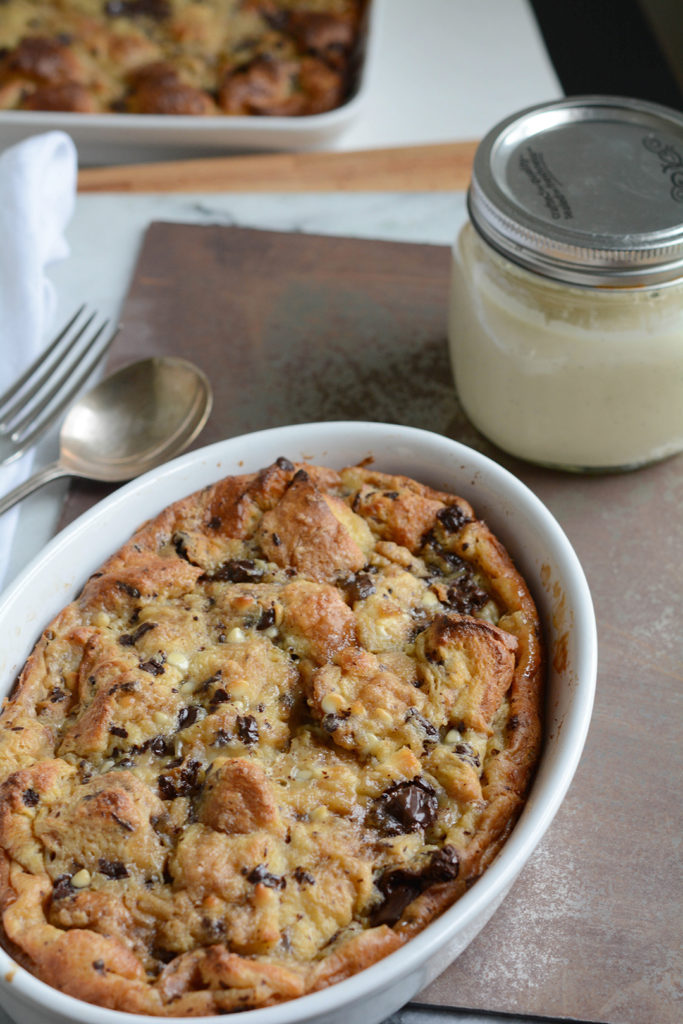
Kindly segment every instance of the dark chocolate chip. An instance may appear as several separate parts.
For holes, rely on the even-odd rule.
[[[246,876],[248,881],[253,884],[260,883],[270,888],[277,888],[284,889],[286,886],[286,878],[283,876],[277,876],[271,873],[266,869],[265,865],[259,864],[254,867]]]
[[[429,863],[420,873],[406,869],[388,869],[375,883],[385,899],[371,914],[371,924],[376,927],[383,924],[392,925],[398,921],[406,907],[423,891],[433,885],[453,881],[459,874],[459,860],[457,852],[453,846],[447,845],[432,854]]]
[[[237,716],[237,725],[238,735],[241,741],[248,745],[258,742],[259,736],[259,730],[257,721],[252,715]]]
[[[99,871],[107,877],[116,880],[128,877],[128,871],[122,861],[111,861],[105,858],[99,858],[98,865]]]
[[[488,593],[476,583],[470,572],[464,574],[448,587],[446,599],[446,604],[460,614],[470,614],[479,610],[487,604],[490,598]]]
[[[175,776],[165,774],[158,777],[157,781],[161,797],[165,800],[172,800],[178,797],[191,796],[197,793],[201,787],[198,777],[201,766],[201,762],[195,759],[189,759]]]
[[[178,714],[178,730],[181,730],[190,727],[197,719],[199,708],[197,705],[191,705],[186,707],[181,708]]]
[[[437,514],[437,518],[447,532],[452,533],[457,532],[467,523],[472,520],[468,517],[458,505],[451,505],[440,510]]]
[[[226,928],[224,921],[206,917],[201,918],[201,927],[206,937],[211,941],[218,941],[225,936]]]
[[[299,866],[294,869],[293,874],[294,879],[300,884],[315,884],[315,879],[313,875],[302,867]]]
[[[376,588],[371,576],[367,573],[361,572],[355,575],[349,582],[346,587],[348,598],[352,604],[359,600],[363,600],[376,592]]]
[[[115,735],[122,738],[128,738],[128,731],[123,727],[114,725],[109,727],[109,734]]]
[[[139,17],[148,17],[155,20],[160,21],[169,17],[171,13],[171,8],[169,0],[107,0],[104,6],[105,13],[109,18],[126,17],[132,18]]]
[[[262,578],[264,572],[250,559],[234,559],[224,563],[212,573],[205,574],[201,579],[216,582],[222,582],[243,583],[256,582]]]
[[[272,605],[268,608],[263,610],[257,623],[256,628],[258,631],[262,631],[272,627],[275,623],[275,610]]]
[[[224,746],[228,745],[234,741],[234,735],[228,731],[223,729],[218,729],[214,737],[213,744],[217,746]]]
[[[183,766],[178,773],[176,784],[177,796],[189,796],[196,792],[200,787],[198,780],[198,775],[201,768],[201,762],[195,759],[189,759]]]
[[[118,684],[110,690],[110,694],[117,692],[128,693],[136,692],[140,688],[140,684],[135,681],[131,681],[119,684]]]
[[[481,762],[479,756],[471,745],[465,742],[461,742],[456,744],[454,749],[456,754],[460,759],[476,768],[481,767]]]
[[[213,684],[219,681],[222,677],[222,671],[219,669],[216,673],[204,680],[200,685],[200,689],[204,692],[210,688]]]
[[[276,461],[276,465],[283,471],[293,471],[295,467],[287,458],[283,457],[279,457]]]
[[[178,795],[175,785],[171,777],[164,775],[160,775],[157,780],[160,795],[163,800],[174,800]]]
[[[112,810],[111,815],[112,819],[122,828],[126,831],[130,832],[134,832],[134,826],[129,822],[122,818],[114,812]]]
[[[384,925],[393,925],[398,921],[406,907],[419,895],[423,888],[422,880],[418,874],[404,869],[387,870],[375,884],[384,897],[382,903],[372,912],[370,921],[373,927]]]
[[[438,731],[433,724],[414,708],[410,708],[406,715],[405,721],[410,722],[417,726],[424,735],[423,746],[425,750],[437,744],[439,739]]]
[[[445,845],[442,849],[435,851],[432,856],[424,877],[431,883],[439,883],[453,880],[458,876],[459,870],[459,858],[456,849],[450,845]]]
[[[68,874],[63,874],[58,876],[53,883],[52,896],[52,900],[57,900],[62,899],[72,894],[74,890],[71,884],[71,879],[72,875]]]
[[[172,542],[178,556],[191,564],[194,564],[189,556],[187,544],[188,540],[187,534],[177,533],[172,537]]]
[[[141,594],[139,590],[135,587],[128,583],[124,581],[117,581],[116,585],[119,589],[123,591],[131,597],[136,598],[140,598]]]
[[[165,658],[162,654],[140,663],[140,669],[155,676],[163,675],[165,672],[164,664]]]
[[[148,632],[156,627],[157,624],[153,622],[144,622],[132,633],[122,634],[118,639],[118,643],[122,646],[132,646],[143,636]]]
[[[393,783],[375,802],[374,811],[374,818],[377,825],[385,834],[394,835],[411,832],[428,827],[436,818],[438,810],[438,803],[435,791],[431,785],[419,776],[412,780]]]
[[[155,756],[164,756],[170,753],[170,745],[168,740],[160,735],[152,738],[149,742],[149,748]]]
[[[39,795],[33,788],[28,788],[23,792],[22,797],[23,803],[27,806],[31,807],[37,805],[40,799]]]
[[[99,974],[104,975],[106,972],[104,961],[99,959],[92,962],[92,966],[94,970],[98,972]]]

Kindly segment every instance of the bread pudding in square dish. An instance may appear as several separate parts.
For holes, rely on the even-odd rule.
[[[341,107],[354,90],[362,49],[366,0],[2,0],[0,20],[0,110],[10,110],[210,116],[273,116],[294,117],[319,114]]]

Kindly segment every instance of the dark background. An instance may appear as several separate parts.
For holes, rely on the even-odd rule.
[[[660,103],[683,110],[683,0],[530,0],[553,65],[566,95],[599,94],[628,96]]]

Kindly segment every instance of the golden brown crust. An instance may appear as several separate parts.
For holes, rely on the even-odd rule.
[[[59,110],[86,113],[108,112],[194,116],[220,115],[297,116],[322,113],[342,105],[352,89],[359,48],[361,18],[366,0],[201,0],[83,0],[3,0],[0,22],[0,109]]]
[[[44,981],[82,999],[129,1012],[172,1016],[210,1014],[268,1005],[324,987],[363,969],[404,943],[463,893],[495,856],[521,809],[539,751],[542,654],[538,617],[527,588],[503,547],[465,501],[402,477],[354,466],[341,472],[293,465],[284,458],[259,473],[228,478],[175,503],[147,523],[87,581],[80,596],[45,629],[0,717],[0,907],[3,940],[10,953]]]

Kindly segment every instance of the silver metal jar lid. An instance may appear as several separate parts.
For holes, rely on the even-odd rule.
[[[585,285],[635,286],[670,281],[683,275],[683,114],[653,103],[617,97],[586,96],[531,107],[504,120],[489,132],[477,149],[468,199],[471,221],[483,237],[503,255],[532,271],[563,281]]]

